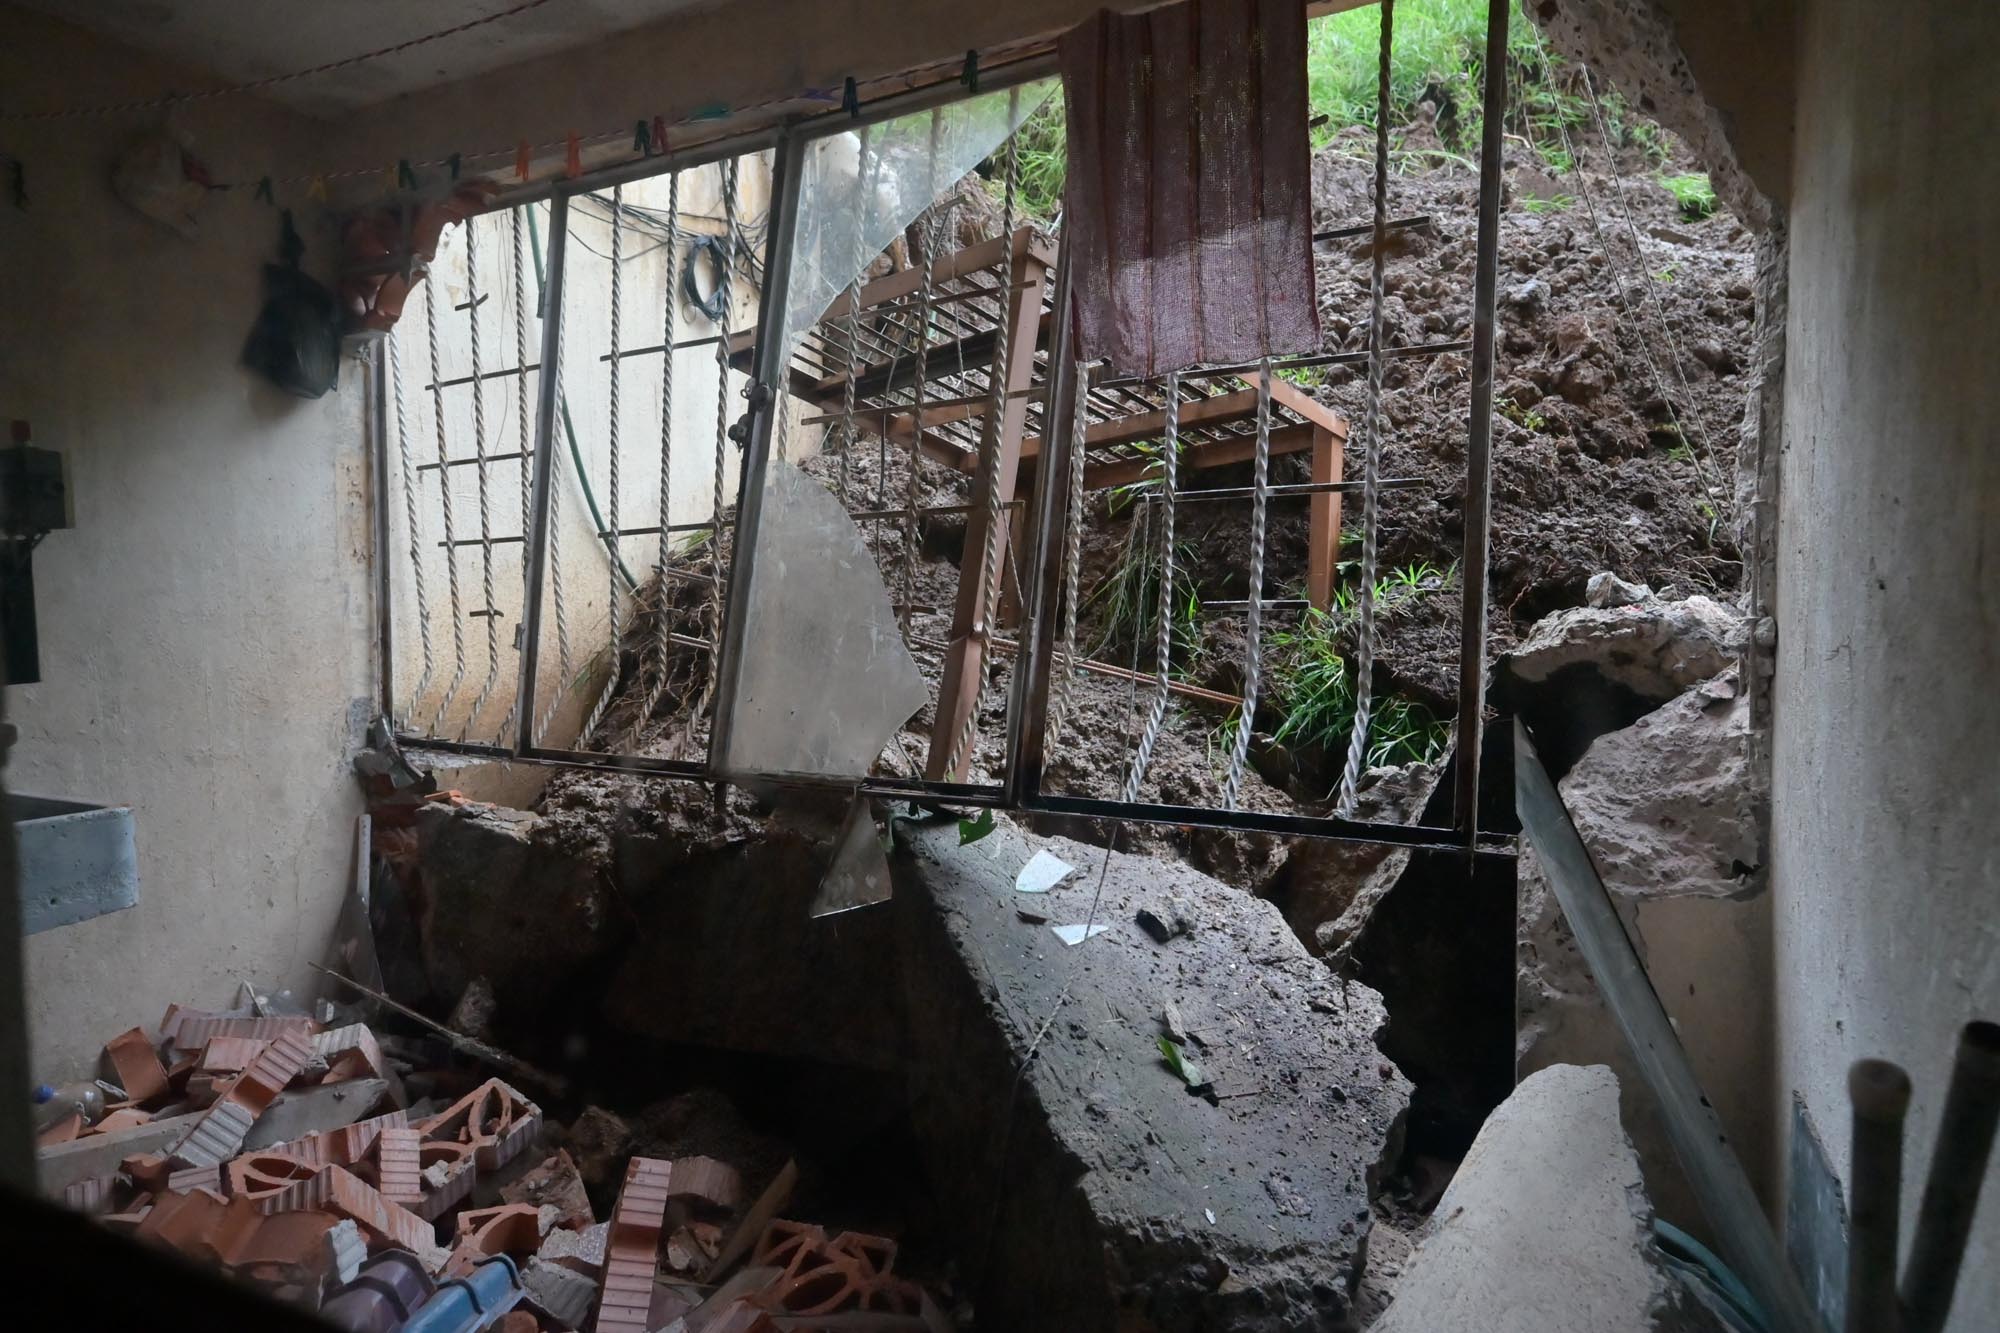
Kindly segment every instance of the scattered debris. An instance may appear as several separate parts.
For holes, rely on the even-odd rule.
[[[567,1092],[567,1081],[559,1076],[544,1071],[484,1042],[453,1030],[379,992],[319,964],[312,964],[315,968],[398,1013],[430,1029],[462,1053],[494,1067],[504,1069],[559,1096]]]
[[[1074,871],[1074,867],[1044,849],[1039,849],[1018,873],[1015,883],[1016,891],[1024,893],[1043,893],[1049,890]]]
[[[108,1042],[104,1059],[122,1081],[112,1102],[76,1093],[40,1148],[43,1191],[106,1226],[220,1271],[355,1333],[413,1326],[522,1333],[585,1329],[639,1333],[822,1328],[948,1330],[953,1326],[929,1291],[896,1270],[895,1239],[779,1218],[791,1204],[800,1175],[718,1095],[695,1090],[640,1114],[641,1133],[602,1107],[588,1107],[552,1146],[542,1108],[501,1078],[488,1078],[452,1101],[401,1105],[403,1080],[441,1080],[384,1052],[407,1049],[359,1023],[325,1027],[313,1017],[254,1009],[214,1015],[173,1006],[153,1033],[136,1027]],[[610,1219],[598,1222],[589,1191],[593,1178],[622,1181]],[[667,1156],[633,1155],[642,1138],[704,1147]],[[200,1076],[211,1080],[212,1102],[191,1107],[186,1088]]]
[[[1087,939],[1095,937],[1108,931],[1111,926],[1100,923],[1077,923],[1073,924],[1051,926],[1051,929],[1064,944],[1073,947],[1082,943]]]

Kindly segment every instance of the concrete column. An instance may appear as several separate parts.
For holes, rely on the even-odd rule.
[[[1992,129],[2000,119],[2000,10],[1953,0],[1814,0],[1801,19],[1778,563],[1779,634],[1774,709],[1775,949],[1779,1058],[1774,1096],[1780,1124],[1799,1092],[1839,1174],[1847,1173],[1845,1070],[1854,1058],[1882,1055],[1907,1066],[1915,1084],[1906,1179],[1914,1197],[1935,1131],[1957,1027],[1970,1017],[2000,1017],[2000,461],[2000,364],[1992,334],[2000,290],[2000,187]],[[2000,1183],[1989,1177],[1950,1328],[1986,1327],[2000,1302]],[[1915,1212],[1913,1196],[1904,1200],[1904,1235]]]

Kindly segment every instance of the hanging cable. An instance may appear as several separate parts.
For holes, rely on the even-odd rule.
[[[403,352],[400,340],[392,330],[388,343],[409,542],[409,547],[422,658],[422,672],[410,695],[402,720],[406,723],[414,716],[434,674],[435,666],[427,599],[418,505],[419,478],[413,465],[403,372]]]
[[[442,503],[443,526],[454,653],[454,673],[443,695],[430,729],[432,736],[441,733],[446,715],[463,681],[465,670],[464,621],[459,584],[446,426],[442,389],[436,311],[438,284],[427,281],[425,303],[435,431]]]
[[[860,338],[860,291],[862,274],[868,263],[867,240],[875,221],[874,196],[870,192],[865,210],[857,210],[860,216],[856,229],[853,263],[854,271],[846,293],[847,307],[845,326],[847,340],[842,412],[836,444],[838,463],[836,494],[844,509],[847,504],[851,452],[856,438],[856,414],[859,366],[862,358]],[[857,189],[868,189],[871,125],[865,124],[858,130]]]
[[[963,763],[969,771],[977,725],[978,708],[986,677],[985,645],[991,640],[1000,602],[1002,538],[1007,521],[1002,499],[1003,444],[1013,328],[1013,306],[1021,298],[1013,293],[1015,244],[1013,236],[1019,161],[1012,133],[1007,140],[1001,239],[1000,295],[992,360],[988,374],[988,402],[981,447],[985,462],[985,538],[980,567],[980,607],[972,632],[982,656],[982,666],[972,686],[972,696],[947,760],[946,776],[957,776]],[[1019,89],[1010,90],[1008,124],[1015,125],[1019,103]],[[925,425],[919,405],[915,426],[919,442]],[[913,441],[913,465],[917,447]]]
[[[1255,715],[1261,675],[1261,636],[1271,422],[1271,358],[1263,357],[1259,372],[1250,539],[1250,558],[1243,698],[1222,797],[1224,810],[1235,811]]]
[[[1351,817],[1357,789],[1367,751],[1372,709],[1373,664],[1375,652],[1379,517],[1379,484],[1382,467],[1383,437],[1382,395],[1386,359],[1384,315],[1389,137],[1394,0],[1381,0],[1376,138],[1374,167],[1368,377],[1364,415],[1366,438],[1363,479],[1363,539],[1361,560],[1353,719],[1337,805],[1340,815]]]
[[[1170,690],[1170,679],[1175,561],[1175,513],[1180,405],[1178,372],[1170,372],[1166,379],[1167,406],[1162,451],[1162,489],[1159,503],[1163,513],[1156,629],[1156,674],[1153,694],[1121,799],[1129,804],[1137,800],[1165,716]]]
[[[585,739],[592,736],[621,683],[623,651],[621,590],[616,546],[620,540],[621,467],[620,425],[622,288],[622,246],[623,240],[622,185],[613,185],[610,230],[609,343],[607,404],[608,488],[608,531],[605,540],[614,546],[614,558],[608,588],[609,644],[609,670],[603,689],[586,718],[580,733]],[[662,355],[671,361],[671,350]]]
[[[650,678],[643,700],[634,718],[626,748],[636,751],[643,726],[651,719],[665,690],[671,638],[667,582],[671,561],[671,478],[672,468],[674,343],[676,335],[676,303],[673,296],[670,264],[664,302],[662,345],[659,498],[659,528],[655,589],[655,635],[651,651]],[[679,171],[669,175],[667,211],[667,225],[671,234],[678,222]]]
[[[934,295],[934,276],[940,241],[940,230],[934,207],[927,207],[929,222],[925,230],[916,337],[913,412],[916,434],[908,455],[900,586],[900,625],[907,638],[912,613],[918,539],[918,510],[921,498],[920,454],[927,389],[929,351]],[[934,108],[930,121],[925,192],[926,201],[934,203],[937,193],[937,171],[943,110]]]
[[[1051,714],[1049,733],[1051,740],[1066,720],[1079,671],[1076,638],[1080,591],[1081,541],[1084,511],[1086,435],[1089,397],[1089,377],[1086,365],[1079,361],[1075,368],[1075,390],[1068,450],[1068,490],[1064,535],[1062,627],[1056,653],[1064,671],[1057,681],[1056,699]]]
[[[712,478],[711,574],[709,608],[711,659],[700,702],[688,719],[690,741],[695,718],[709,709],[719,683],[724,611],[722,593],[724,579],[722,555],[726,445],[728,441],[729,389],[729,323],[732,307],[737,180],[737,159],[730,159],[719,168],[725,216],[728,222],[720,290],[722,314],[716,325],[715,353],[717,377],[716,430]]]
[[[485,298],[480,294],[477,254],[477,218],[465,223],[470,370],[472,381],[476,484],[479,518],[483,601],[486,624],[488,671],[466,717],[465,733],[470,735],[479,715],[491,697],[498,679],[500,660],[499,616],[494,576],[489,467],[486,443],[485,384],[482,364],[479,313]]]

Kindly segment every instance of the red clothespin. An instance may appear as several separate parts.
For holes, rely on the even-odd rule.
[[[580,146],[580,140],[574,131],[569,131],[566,136],[566,175],[571,178],[579,177],[582,173]]]
[[[531,146],[528,140],[524,138],[518,141],[515,159],[515,168],[518,179],[524,182],[529,179],[531,159]]]
[[[656,155],[664,155],[668,150],[668,140],[665,120],[663,115],[657,115],[652,118],[651,126],[652,152]]]

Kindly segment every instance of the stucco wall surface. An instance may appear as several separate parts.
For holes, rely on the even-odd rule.
[[[1843,1175],[1847,1156],[1846,1068],[1856,1057],[1884,1056],[1907,1066],[1915,1084],[1906,1165],[1905,1242],[1943,1098],[1956,1028],[1969,1018],[2000,1016],[2000,565],[2000,390],[1990,328],[2000,289],[2000,187],[1991,129],[2000,118],[2000,10],[1939,0],[1888,6],[1857,0],[1819,0],[1806,6],[1801,33],[1780,527],[1774,793],[1774,938],[1778,1017],[1777,1106],[1798,1088]],[[1988,1328],[2000,1301],[2000,1165],[1990,1170],[1951,1328]]]
[[[22,731],[7,773],[10,788],[133,806],[141,883],[138,907],[26,940],[27,998],[34,1071],[47,1079],[93,1063],[101,1041],[128,1026],[157,1022],[168,1001],[227,1004],[239,979],[307,987],[346,887],[357,790],[345,770],[352,702],[371,691],[363,375],[348,362],[338,391],[311,403],[290,398],[239,367],[240,350],[261,298],[261,265],[275,249],[278,214],[243,190],[209,196],[200,236],[187,240],[119,203],[108,188],[112,164],[133,136],[159,123],[151,116],[0,125],[0,151],[22,161],[28,206],[0,208],[0,417],[28,417],[40,443],[67,452],[77,527],[50,536],[35,555],[43,683],[8,688],[7,715]],[[22,105],[71,105],[190,83],[189,77],[51,21],[0,6],[0,86]],[[311,124],[251,98],[182,109],[172,119],[221,175],[276,173],[305,156]],[[330,242],[309,230],[309,260]]]

